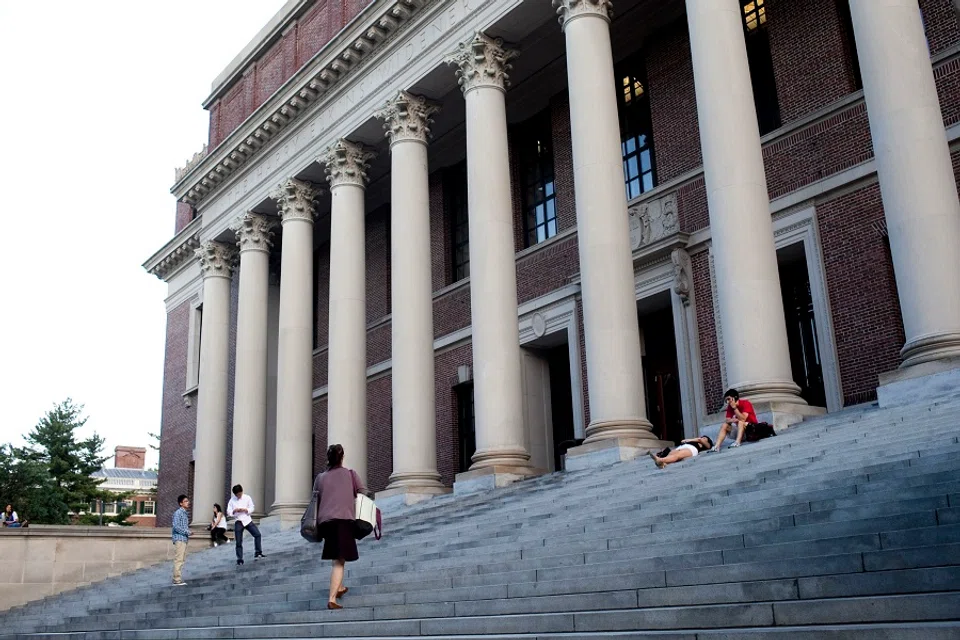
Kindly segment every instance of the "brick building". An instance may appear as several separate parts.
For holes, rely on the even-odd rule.
[[[871,400],[922,373],[949,371],[960,349],[960,292],[954,275],[960,268],[960,220],[955,173],[960,167],[960,26],[952,0],[686,0],[618,0],[614,14],[609,0],[486,0],[291,0],[212,84],[209,144],[176,174],[176,235],[143,266],[169,284],[158,519],[167,524],[178,492],[193,494],[199,523],[235,480],[244,484],[262,512],[298,517],[328,442],[344,443],[349,466],[359,469],[384,502],[418,500],[450,489],[470,491],[556,468],[603,464],[716,427],[724,387],[738,385],[778,426]]]
[[[139,527],[154,527],[156,523],[156,494],[158,483],[158,473],[154,470],[145,470],[146,449],[141,447],[117,446],[115,449],[114,464],[113,468],[105,467],[92,474],[93,478],[103,479],[99,488],[119,494],[128,494],[121,500],[101,503],[97,502],[90,504],[90,513],[99,513],[102,505],[103,514],[109,516],[118,515],[123,508],[132,508],[132,514],[126,520]]]

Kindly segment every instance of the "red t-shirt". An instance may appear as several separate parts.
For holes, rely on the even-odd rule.
[[[741,398],[738,402],[738,406],[739,410],[747,415],[747,422],[750,424],[756,424],[759,422],[754,409],[750,401]],[[735,413],[732,407],[728,406],[726,410],[726,418],[731,419],[735,417]]]

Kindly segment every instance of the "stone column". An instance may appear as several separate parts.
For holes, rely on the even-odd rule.
[[[917,0],[893,0],[875,1],[851,0],[850,4],[878,173],[906,338],[901,354],[903,367],[960,356],[960,290],[956,278],[960,270],[960,203],[925,35]]]
[[[439,108],[424,98],[401,91],[376,116],[383,120],[391,151],[391,252],[392,338],[393,472],[383,497],[400,496],[407,504],[445,491],[441,484],[436,462],[431,253],[428,184],[427,140],[432,116]]]
[[[269,259],[275,219],[247,212],[235,228],[240,251],[239,284],[234,398],[231,485],[240,483],[255,502],[258,517],[264,515],[268,506],[264,501],[267,410],[267,339],[269,271]]]
[[[360,145],[341,139],[329,149],[321,159],[325,166],[332,197],[329,301],[328,400],[328,444],[340,443],[345,449],[345,463],[367,483],[366,360],[365,216],[365,191],[368,163],[375,155]]]
[[[270,515],[280,515],[282,525],[298,521],[311,496],[313,449],[312,403],[313,290],[313,258],[314,198],[319,194],[311,184],[291,178],[272,196],[278,203],[282,224],[281,282],[279,318],[277,393],[276,494]]]
[[[195,470],[192,514],[194,527],[205,526],[214,503],[223,504],[226,467],[226,440],[227,430],[229,342],[231,279],[236,253],[232,246],[211,240],[196,251],[203,278],[203,302],[195,456]]]
[[[471,471],[492,467],[494,474],[532,475],[525,440],[518,320],[514,227],[510,182],[505,93],[511,59],[517,56],[517,51],[504,48],[502,41],[477,32],[472,40],[461,44],[458,52],[448,58],[448,63],[458,65],[457,73],[466,103],[469,234],[471,246],[471,273],[470,282],[476,433],[477,450],[472,459]]]
[[[792,378],[770,208],[740,8],[738,0],[686,0],[712,243],[715,259],[715,274],[728,384],[755,402],[776,401],[803,404]],[[709,408],[719,406],[721,398],[707,398]]]
[[[616,94],[609,26],[611,4],[609,0],[554,0],[565,35],[570,106],[578,235],[591,422],[586,429],[586,445],[603,442],[621,447],[620,460],[662,446],[652,433],[652,427],[646,416],[632,256],[623,173]]]

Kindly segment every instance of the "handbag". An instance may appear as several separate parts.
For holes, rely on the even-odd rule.
[[[355,538],[359,540],[364,538],[372,532],[377,540],[381,539],[382,531],[381,513],[371,498],[361,493],[357,493],[355,501],[355,513],[354,534]]]
[[[312,543],[323,542],[323,536],[321,535],[318,520],[319,505],[318,492],[313,492],[311,501],[305,511],[301,519],[300,533],[303,538]]]

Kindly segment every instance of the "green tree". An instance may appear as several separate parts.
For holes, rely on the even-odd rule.
[[[95,433],[88,438],[78,441],[75,432],[84,426],[87,419],[82,416],[83,406],[75,404],[69,398],[49,410],[26,438],[29,447],[24,452],[26,459],[43,465],[49,477],[51,499],[62,505],[55,518],[39,520],[53,524],[65,524],[69,522],[69,511],[76,513],[89,509],[89,505],[98,498],[109,499],[114,495],[99,489],[102,479],[91,478],[91,474],[100,469],[107,457],[101,456],[104,439]]]
[[[52,489],[52,482],[45,466],[40,462],[29,458],[26,451],[8,444],[0,446],[0,510],[7,504],[12,504],[21,519],[36,522],[61,522],[60,514],[66,512],[66,506],[58,500]]]

